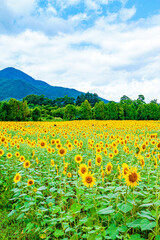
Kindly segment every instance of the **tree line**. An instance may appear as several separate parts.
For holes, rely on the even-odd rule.
[[[86,94],[82,94],[75,99],[71,97],[65,96],[62,98],[57,98],[53,100],[49,99],[43,95],[38,96],[33,94],[27,96],[20,101],[12,98],[8,101],[4,101],[0,102],[0,121],[36,121],[75,120],[89,120],[93,119],[102,120],[160,120],[160,106],[155,99],[148,103],[145,102],[145,97],[140,94],[136,100],[131,99],[125,95],[121,97],[120,102],[109,101],[107,104],[101,101],[97,94],[87,93]]]

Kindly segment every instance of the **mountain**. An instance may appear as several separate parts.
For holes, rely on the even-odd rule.
[[[74,97],[76,99],[78,95],[82,94],[83,92],[78,91],[74,89],[66,88],[62,87],[52,86],[45,82],[40,80],[36,80],[32,78],[32,77],[21,71],[11,67],[9,67],[0,71],[0,101],[12,98],[19,100],[23,99],[26,96],[32,94],[40,95],[44,95],[50,99],[54,99],[58,97],[65,97],[63,96],[67,95],[70,97]],[[105,103],[109,102],[106,100],[101,98],[101,101],[102,99]]]

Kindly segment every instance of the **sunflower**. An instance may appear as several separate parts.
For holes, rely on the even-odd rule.
[[[72,175],[69,171],[67,174],[67,177],[71,178],[72,176]]]
[[[63,144],[59,143],[57,145],[56,143],[56,148],[59,149],[63,146],[61,145]]]
[[[118,170],[119,172],[118,179],[121,179],[121,170],[119,164],[118,166]]]
[[[55,142],[57,144],[61,143],[60,142],[60,139],[56,139]]]
[[[34,184],[34,180],[33,179],[29,179],[27,183],[28,186],[30,186]]]
[[[25,161],[25,157],[24,156],[20,156],[20,159],[18,159],[22,162]]]
[[[122,170],[123,178],[125,178],[125,177],[129,171],[129,166],[125,163],[123,163],[122,166],[123,169]]]
[[[136,148],[136,152],[137,156],[139,153],[140,155],[141,149],[138,145]]]
[[[48,153],[52,153],[52,148],[50,147],[48,147],[47,150]]]
[[[12,154],[11,153],[7,153],[7,158],[12,158]]]
[[[142,168],[142,170],[145,164],[144,157],[142,156],[140,156],[139,161],[140,159],[140,164]]]
[[[55,164],[53,159],[51,159],[51,165],[53,168]]]
[[[75,161],[78,163],[80,163],[82,160],[82,156],[80,155],[76,155],[75,157]]]
[[[104,182],[105,173],[103,169],[101,172],[102,180]]]
[[[104,149],[103,151],[106,156],[107,154],[107,149]]]
[[[90,169],[92,167],[92,163],[91,160],[92,159],[88,160],[88,168]]]
[[[31,165],[29,160],[26,160],[23,165],[25,169],[26,168],[29,168],[30,166]]]
[[[0,151],[0,157],[3,156],[4,152],[1,148]]]
[[[119,152],[117,148],[114,149],[114,153],[116,156]]]
[[[45,148],[46,146],[46,141],[45,140],[41,140],[40,142],[40,146],[41,148]]]
[[[16,152],[15,155],[16,157],[20,157],[20,153],[18,152]]]
[[[58,152],[58,153],[60,156],[64,156],[66,154],[67,150],[63,148],[60,148]]]
[[[158,142],[157,147],[158,150],[160,150],[160,142]]]
[[[97,155],[96,158],[96,163],[99,167],[101,164],[102,160],[102,156],[101,155]]]
[[[141,150],[144,151],[146,150],[146,144],[144,142],[141,147]]]
[[[99,146],[96,150],[96,153],[101,153],[101,148]]]
[[[39,161],[38,158],[36,158],[36,162],[38,165]]]
[[[107,174],[110,174],[112,170],[113,166],[111,162],[109,162],[106,167],[106,170]]]
[[[76,138],[74,141],[75,146],[76,145],[78,144],[78,140]]]
[[[18,173],[17,173],[14,178],[14,182],[16,183],[20,181],[21,177],[22,176]]]
[[[113,153],[109,153],[109,157],[111,160],[114,156],[114,154]]]
[[[54,145],[55,143],[55,139],[52,139],[51,141],[51,145]]]
[[[158,166],[157,160],[154,156],[154,165],[156,169]]]
[[[88,172],[88,168],[86,164],[80,164],[78,173],[82,176],[86,173]]]
[[[89,188],[89,187],[93,187],[95,184],[95,177],[92,176],[95,174],[91,174],[91,172],[87,173],[82,176],[82,180],[83,184]]]
[[[128,172],[125,177],[125,179],[127,186],[129,186],[133,187],[137,186],[139,181],[140,181],[140,173],[137,172],[137,168],[135,167],[131,167],[131,168]]]

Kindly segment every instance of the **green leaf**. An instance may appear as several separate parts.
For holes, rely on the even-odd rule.
[[[46,190],[48,188],[45,186],[43,186],[37,189],[39,191]]]
[[[64,235],[64,232],[61,230],[57,229],[54,233],[54,236],[57,238]]]
[[[146,203],[148,204],[143,204],[139,206],[141,207],[145,207],[152,206],[154,204],[152,203]]]
[[[141,222],[140,226],[142,231],[149,230],[150,230],[156,226],[156,222],[150,222],[149,220],[145,219],[144,218]]]
[[[114,239],[112,240],[116,239],[119,233],[119,231],[115,224],[113,222],[113,225],[112,223],[106,231],[106,235],[107,234],[112,238],[110,239]]]
[[[54,187],[53,186],[50,190],[50,192],[55,192],[57,189]]]
[[[132,204],[128,203],[124,204],[120,204],[118,205],[118,209],[125,213],[126,213],[132,210],[133,206]]]
[[[128,228],[124,225],[123,225],[119,227],[118,230],[119,232],[123,232],[123,233],[127,231]]]
[[[157,206],[160,206],[160,200],[159,200],[153,203]]]
[[[23,218],[25,214],[23,213],[21,214],[17,217],[17,220]]]
[[[136,220],[135,220],[131,222],[127,223],[127,226],[130,228],[135,228],[140,227],[140,222],[141,224],[142,219],[138,219]]]
[[[16,212],[16,210],[13,210],[8,214],[8,218],[9,217],[13,216]]]
[[[111,205],[110,207],[102,209],[97,212],[99,214],[110,214],[114,212],[115,212],[115,211]]]
[[[71,210],[73,213],[77,213],[81,211],[80,210],[82,209],[82,206],[79,204],[75,203],[71,206]]]
[[[144,238],[140,238],[142,237],[138,234],[135,234],[131,236],[130,239],[131,240],[146,240]]]
[[[147,214],[139,213],[136,214],[143,218],[146,218],[150,220],[154,220],[156,219],[152,217]]]
[[[160,235],[157,235],[155,238],[155,240],[160,240]]]

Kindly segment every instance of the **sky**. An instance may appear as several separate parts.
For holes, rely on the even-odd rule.
[[[160,102],[160,0],[53,0],[0,0],[0,70],[9,67],[14,67],[23,71],[38,80],[42,80],[54,86],[61,86],[76,89],[83,92],[87,92],[96,93],[100,96],[108,100],[119,101],[122,96],[126,95],[132,99],[137,99],[139,94],[144,94],[146,102],[156,99]]]

